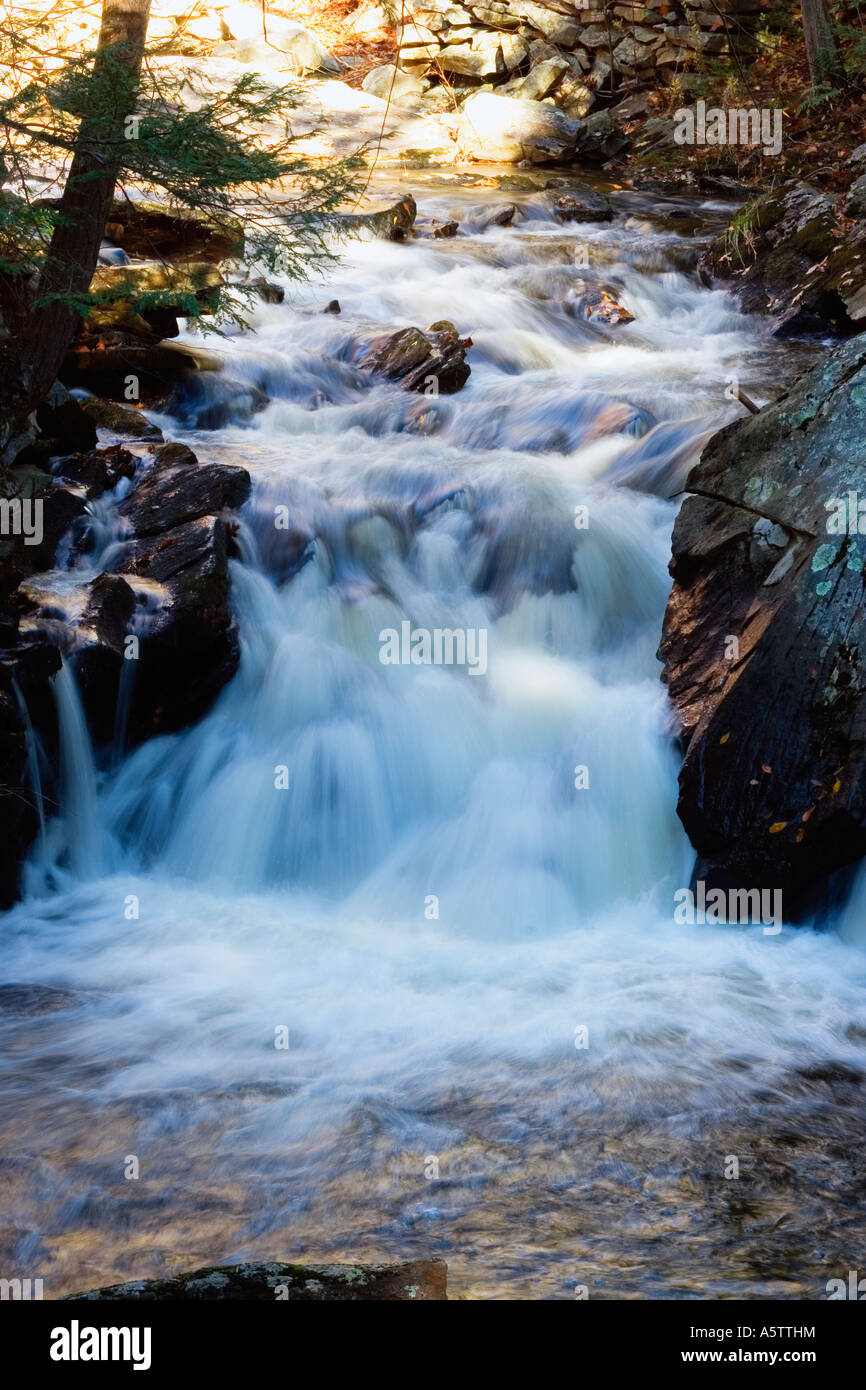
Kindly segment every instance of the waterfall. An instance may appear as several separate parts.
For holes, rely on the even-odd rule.
[[[78,878],[92,878],[106,873],[110,858],[109,845],[98,794],[96,772],[88,728],[74,676],[67,663],[63,662],[53,681],[57,712],[60,761],[61,814],[53,829],[59,852],[59,866]]]
[[[730,1152],[747,1153],[770,1123],[823,1136],[820,1106],[800,1074],[806,1057],[851,1070],[863,1066],[865,956],[832,934],[675,924],[674,892],[689,881],[693,857],[675,812],[677,759],[656,657],[677,493],[701,440],[741,408],[723,396],[728,375],[769,388],[784,359],[767,326],[674,267],[650,277],[638,263],[680,264],[684,239],[627,222],[563,228],[539,207],[527,221],[445,241],[353,243],[328,286],[288,287],[286,302],[259,307],[254,330],[224,343],[225,373],[204,374],[182,417],[160,422],[202,456],[246,465],[254,478],[230,578],[242,652],[238,673],[194,728],[151,739],[98,772],[71,670],[55,678],[61,749],[61,807],[30,867],[28,901],[8,915],[0,952],[4,977],[63,986],[74,998],[67,1015],[30,1033],[28,1060],[45,1075],[54,1138],[39,1139],[40,1179],[25,1201],[30,1226],[80,1239],[87,1271],[63,1274],[69,1289],[108,1281],[128,1234],[127,1191],[85,1211],[72,1200],[101,1174],[121,1190],[119,1154],[138,1153],[156,1195],[134,1208],[143,1247],[184,1268],[190,1245],[211,1257],[383,1254],[472,1249],[484,1288],[521,1289],[524,1248],[533,1245],[533,1296],[559,1297],[593,1244],[580,1246],[598,1193],[625,1184],[646,1230],[661,1231],[659,1211]],[[359,346],[378,330],[445,318],[473,337],[470,383],[455,397],[415,397],[358,369]],[[730,1232],[701,1259],[654,1235],[650,1269],[621,1222],[613,1244],[625,1263],[597,1279],[740,1296]],[[832,1225],[832,1172],[821,1162],[800,1164],[791,1222],[805,1251]],[[605,333],[570,313],[578,280],[613,276],[636,321]],[[459,633],[485,661],[383,659],[390,632],[459,653]],[[268,408],[208,430],[233,381],[266,389]],[[427,215],[460,221],[482,195],[461,187],[423,191]],[[28,1100],[21,1125],[41,1136],[44,1113]],[[688,1239],[705,1239],[707,1201]],[[727,211],[702,205],[709,230]],[[639,194],[621,194],[624,211],[639,212]],[[117,535],[105,510],[100,545]],[[432,1154],[444,1181],[424,1177]],[[342,315],[319,312],[336,295]]]

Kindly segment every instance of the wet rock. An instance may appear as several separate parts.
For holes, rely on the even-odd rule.
[[[83,620],[84,625],[94,628],[101,642],[121,654],[125,639],[129,631],[136,604],[135,592],[121,575],[105,573],[99,576],[90,586],[89,596]]]
[[[717,278],[730,279],[745,311],[770,314],[777,320],[777,336],[847,336],[866,327],[866,222],[842,227],[832,198],[800,183],[780,196],[779,191],[761,197],[741,210],[726,232],[716,239],[700,262],[702,270]]]
[[[714,435],[691,474],[673,535],[671,571],[674,581],[659,651],[670,696],[681,723],[685,754],[680,776],[679,814],[699,857],[699,876],[720,886],[781,888],[787,917],[809,908],[810,896],[830,874],[866,855],[866,656],[860,636],[866,616],[863,580],[866,553],[858,525],[857,498],[866,494],[861,448],[866,420],[866,339],[859,337],[841,346],[798,380],[780,401]]]
[[[0,534],[0,601],[12,593],[24,578],[53,567],[60,541],[74,521],[84,514],[86,505],[83,497],[60,485],[40,469],[25,466],[9,470],[0,481],[0,502],[5,502],[13,523],[18,515],[26,522],[29,534],[19,533]]]
[[[154,733],[183,728],[202,715],[234,674],[239,660],[238,634],[229,603],[229,523],[222,517],[206,515],[126,545],[115,563],[116,572],[126,576],[133,591],[136,579],[148,581],[148,607],[137,623],[141,652],[136,662],[127,735],[133,743]]]
[[[240,507],[248,498],[251,484],[249,473],[241,467],[210,464],[201,464],[195,467],[179,466],[159,469],[143,482],[121,505],[121,514],[127,519],[134,534],[139,537],[164,532],[187,521]]]
[[[147,418],[142,411],[131,406],[113,401],[103,400],[97,397],[89,397],[81,403],[81,409],[95,426],[109,430],[116,434],[146,440],[163,440],[162,431]]]
[[[60,668],[60,653],[47,642],[42,634],[33,632],[16,635],[14,622],[11,629],[3,632],[0,650],[0,908],[9,908],[17,900],[20,865],[38,829],[39,821],[28,765],[25,716],[21,706],[23,702],[35,727],[49,727],[54,714],[49,678]],[[6,998],[7,1007],[14,1006],[14,997],[10,993]],[[24,987],[4,986],[9,992]],[[5,1003],[0,988],[0,1008]]]
[[[393,241],[402,241],[411,235],[417,215],[417,208],[414,198],[409,194],[403,194],[394,202],[390,202],[382,208],[375,208],[359,213],[335,214],[333,219],[338,227],[351,235],[366,231],[372,233],[376,237]]]
[[[186,379],[199,372],[218,372],[222,365],[220,359],[206,349],[196,346],[166,342],[136,343],[119,334],[113,340],[76,344],[66,356],[61,371],[61,379],[68,387],[81,387],[99,397],[121,402],[127,399],[130,382],[134,382],[142,404],[162,407]]]
[[[35,416],[41,442],[46,441],[55,452],[69,450],[87,450],[96,446],[97,440],[94,424],[78,401],[74,399],[60,382],[55,382],[36,410]]]
[[[408,391],[450,394],[462,389],[470,374],[470,367],[465,361],[465,353],[471,345],[471,339],[459,337],[454,325],[447,321],[439,321],[425,333],[417,328],[411,327],[374,339],[361,358],[359,365],[399,382]],[[435,382],[435,392],[430,387]]]
[[[602,193],[585,184],[569,184],[568,191],[554,195],[551,199],[551,208],[554,218],[559,222],[582,221],[590,222],[609,221],[613,219],[613,209],[609,199]]]
[[[183,427],[209,431],[219,430],[230,424],[245,424],[267,406],[269,398],[264,385],[235,378],[224,372],[210,374],[185,373],[178,381],[174,389],[162,403],[162,411],[175,417]]]
[[[123,248],[131,256],[152,259],[204,260],[216,263],[226,259],[237,258],[243,253],[244,237],[242,224],[230,216],[218,217],[213,213],[182,207],[168,208],[156,203],[128,201],[124,199],[114,201],[106,228],[106,239]]]
[[[197,457],[188,446],[179,442],[168,442],[159,445],[151,451],[151,456],[154,466],[160,468],[191,465],[198,463]]]
[[[414,1260],[392,1265],[303,1265],[274,1262],[205,1268],[172,1278],[134,1281],[68,1297],[83,1301],[215,1301],[219,1300],[272,1302],[277,1301],[446,1301],[447,1266],[443,1260]]]
[[[273,304],[282,304],[285,299],[285,292],[282,286],[267,280],[263,275],[244,281],[232,282],[232,286],[254,295],[266,303]]]
[[[330,314],[341,314],[341,306],[338,300],[335,299],[330,301],[325,307],[322,312]]]
[[[592,322],[613,326],[634,322],[634,315],[617,302],[615,291],[608,287],[600,284],[586,285],[569,300],[566,308],[575,316]]]
[[[52,470],[56,475],[85,486],[89,500],[101,496],[105,491],[113,489],[121,478],[134,478],[137,459],[120,444],[104,448],[91,450],[88,454],[77,454],[63,457],[52,462]]]
[[[459,231],[459,225],[456,221],[452,220],[434,227],[433,232],[433,237],[437,239],[446,239],[455,237]]]

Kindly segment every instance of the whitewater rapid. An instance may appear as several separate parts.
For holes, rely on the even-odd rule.
[[[701,438],[740,411],[724,394],[731,376],[765,400],[787,367],[767,328],[688,273],[688,242],[657,217],[656,200],[622,193],[613,225],[560,227],[535,197],[512,227],[479,228],[492,197],[461,186],[416,190],[424,215],[456,216],[467,234],[452,241],[354,242],[326,285],[287,286],[286,303],[257,308],[254,330],[224,344],[225,371],[162,426],[206,457],[245,464],[254,476],[231,580],[242,653],[239,672],[196,728],[150,741],[111,766],[91,750],[71,675],[59,676],[63,800],[26,866],[27,901],[5,917],[0,950],[2,977],[70,991],[61,1013],[3,1024],[10,1045],[2,1065],[14,1104],[6,1155],[30,1155],[14,1186],[13,1224],[58,1291],[248,1255],[367,1258],[443,1252],[458,1286],[475,1295],[565,1297],[587,1280],[601,1296],[697,1296],[735,1291],[817,1296],[829,1247],[767,1266],[726,1253],[724,1221],[708,1236],[699,1206],[726,1153],[747,1153],[777,1121],[810,1132],[827,1099],[803,1069],[851,1079],[864,1066],[866,963],[851,910],[840,932],[674,925],[674,891],[688,884],[693,856],[675,814],[677,754],[656,658],[677,496]],[[470,383],[455,397],[413,397],[359,369],[360,348],[379,330],[445,319],[472,338]],[[382,665],[380,634],[408,619],[416,627],[485,630],[485,674],[444,666]],[[605,333],[570,312],[578,280],[611,282],[636,321]],[[802,1239],[823,1226],[844,1244],[846,1221],[825,1171],[800,1177]],[[243,385],[268,392],[265,411],[244,414]],[[215,405],[235,412],[217,431],[201,428]],[[141,1159],[141,1183],[122,1179],[127,1154]],[[689,203],[710,229],[725,209]],[[678,1256],[672,1234],[696,1242],[689,1257]]]

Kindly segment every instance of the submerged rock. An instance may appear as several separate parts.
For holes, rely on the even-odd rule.
[[[866,339],[859,337],[841,346],[795,383],[780,401],[714,435],[693,470],[673,534],[671,570],[674,579],[659,653],[672,702],[679,716],[685,753],[680,776],[679,814],[699,857],[699,876],[723,886],[782,889],[786,918],[808,910],[812,893],[830,874],[866,855],[866,651],[861,636],[866,620],[866,457]]]
[[[568,302],[566,307],[574,316],[583,318],[591,322],[614,326],[633,322],[635,316],[617,301],[616,294],[610,287],[601,284],[585,285]]]
[[[567,191],[554,195],[551,200],[551,208],[554,218],[560,222],[582,221],[595,222],[613,220],[613,207],[605,194],[585,184],[570,184]]]
[[[277,1262],[255,1263],[205,1268],[171,1278],[133,1281],[67,1297],[77,1301],[388,1301],[447,1301],[447,1265],[440,1258],[389,1265],[302,1265]]]

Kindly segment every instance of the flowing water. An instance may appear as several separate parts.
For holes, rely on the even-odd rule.
[[[672,894],[689,881],[692,856],[675,814],[677,758],[655,655],[669,582],[666,568],[679,488],[706,432],[741,413],[723,394],[731,375],[764,400],[795,370],[791,351],[691,274],[695,241],[676,230],[684,213],[705,234],[726,220],[727,208],[620,193],[613,225],[557,225],[541,197],[525,197],[513,227],[483,226],[507,195],[434,179],[416,189],[424,216],[458,217],[466,234],[454,240],[353,243],[327,283],[292,289],[223,347],[227,369],[163,425],[205,457],[243,463],[254,475],[231,577],[243,656],[238,674],[197,728],[147,743],[121,760],[93,756],[70,673],[56,680],[62,739],[62,806],[30,856],[26,901],[4,919],[1,978],[53,988],[41,1006],[3,1014],[5,1265],[45,1277],[46,1295],[241,1258],[357,1260],[443,1254],[452,1295],[494,1298],[815,1297],[864,1258],[861,1079],[866,1061],[865,965],[854,908],[836,932],[675,925]],[[470,383],[457,396],[410,395],[358,368],[361,351],[378,330],[444,319],[472,338]],[[486,660],[468,665],[382,664],[380,633],[411,628],[483,631]],[[604,280],[636,320],[607,331],[574,314],[581,280]],[[263,413],[244,412],[253,387],[272,398]]]

